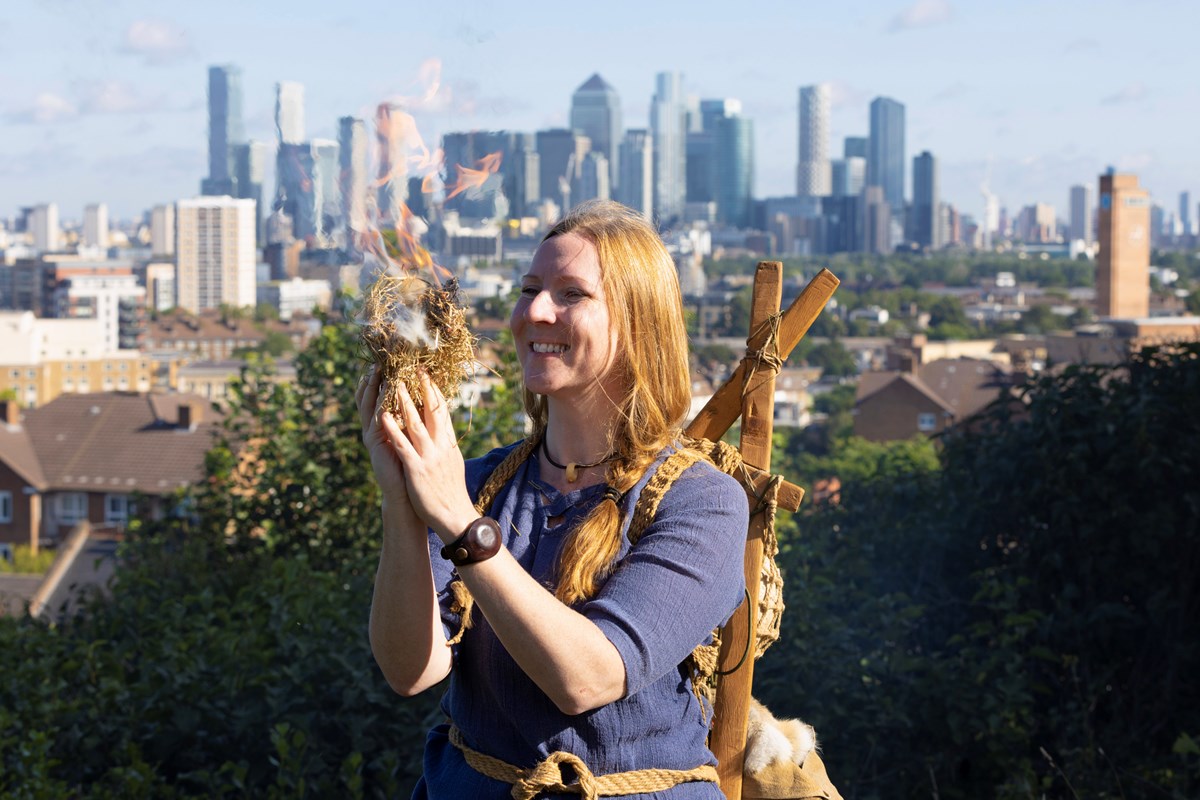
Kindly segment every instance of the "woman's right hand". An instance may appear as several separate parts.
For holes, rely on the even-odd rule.
[[[392,415],[383,411],[381,404],[381,376],[376,366],[372,365],[360,381],[356,393],[356,402],[362,427],[362,438],[370,457],[374,473],[386,506],[398,509],[411,507],[401,462],[396,452],[395,439],[404,435]]]

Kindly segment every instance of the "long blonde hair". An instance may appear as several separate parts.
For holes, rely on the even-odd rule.
[[[616,368],[625,370],[626,393],[617,402],[619,413],[616,425],[609,431],[611,451],[616,454],[607,471],[606,482],[623,494],[632,488],[666,445],[677,440],[691,401],[687,338],[675,265],[658,234],[645,218],[623,205],[608,201],[590,201],[575,208],[552,228],[543,240],[574,233],[595,246],[601,268],[601,280],[620,355]],[[567,538],[559,555],[557,598],[570,605],[594,596],[610,572],[620,548],[622,521],[617,503],[606,496]],[[525,408],[534,424],[533,436],[543,436],[549,415],[545,397],[524,390]]]

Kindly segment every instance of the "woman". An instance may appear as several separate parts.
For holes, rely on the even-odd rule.
[[[417,798],[551,797],[556,785],[624,772],[639,780],[647,769],[672,771],[637,797],[720,798],[706,742],[709,714],[679,664],[735,610],[743,595],[742,557],[748,510],[740,484],[704,461],[688,467],[666,492],[650,524],[632,547],[626,535],[640,493],[667,455],[682,448],[680,426],[691,404],[686,338],[675,268],[659,237],[643,218],[616,203],[598,202],[579,207],[551,230],[535,254],[510,321],[523,375],[526,408],[534,427],[528,440],[463,464],[444,397],[425,379],[421,413],[405,393],[400,420],[376,408],[380,379],[372,374],[357,393],[365,440],[383,496],[384,536],[369,625],[373,652],[390,685],[404,696],[416,694],[451,676],[441,707],[452,722],[430,732]],[[543,765],[516,794],[503,770],[482,768],[479,753],[517,770]],[[463,621],[456,612],[456,577],[477,606],[460,641],[448,646]],[[481,515],[472,501],[498,466],[505,477]]]

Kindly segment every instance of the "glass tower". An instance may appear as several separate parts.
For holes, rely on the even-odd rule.
[[[877,97],[870,105],[869,152],[867,166],[867,185],[882,187],[885,198],[895,214],[902,214],[905,203],[905,106],[891,98]]]

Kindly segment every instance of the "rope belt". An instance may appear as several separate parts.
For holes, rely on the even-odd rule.
[[[689,770],[645,769],[595,776],[578,756],[558,750],[531,768],[523,769],[469,748],[457,727],[450,725],[449,741],[462,752],[468,765],[485,776],[513,785],[511,793],[514,800],[532,800],[542,792],[568,793],[581,795],[586,800],[663,791],[685,782],[700,781],[718,782],[718,774],[715,767],[706,764]],[[567,784],[563,772],[564,765],[575,773],[575,782]]]

